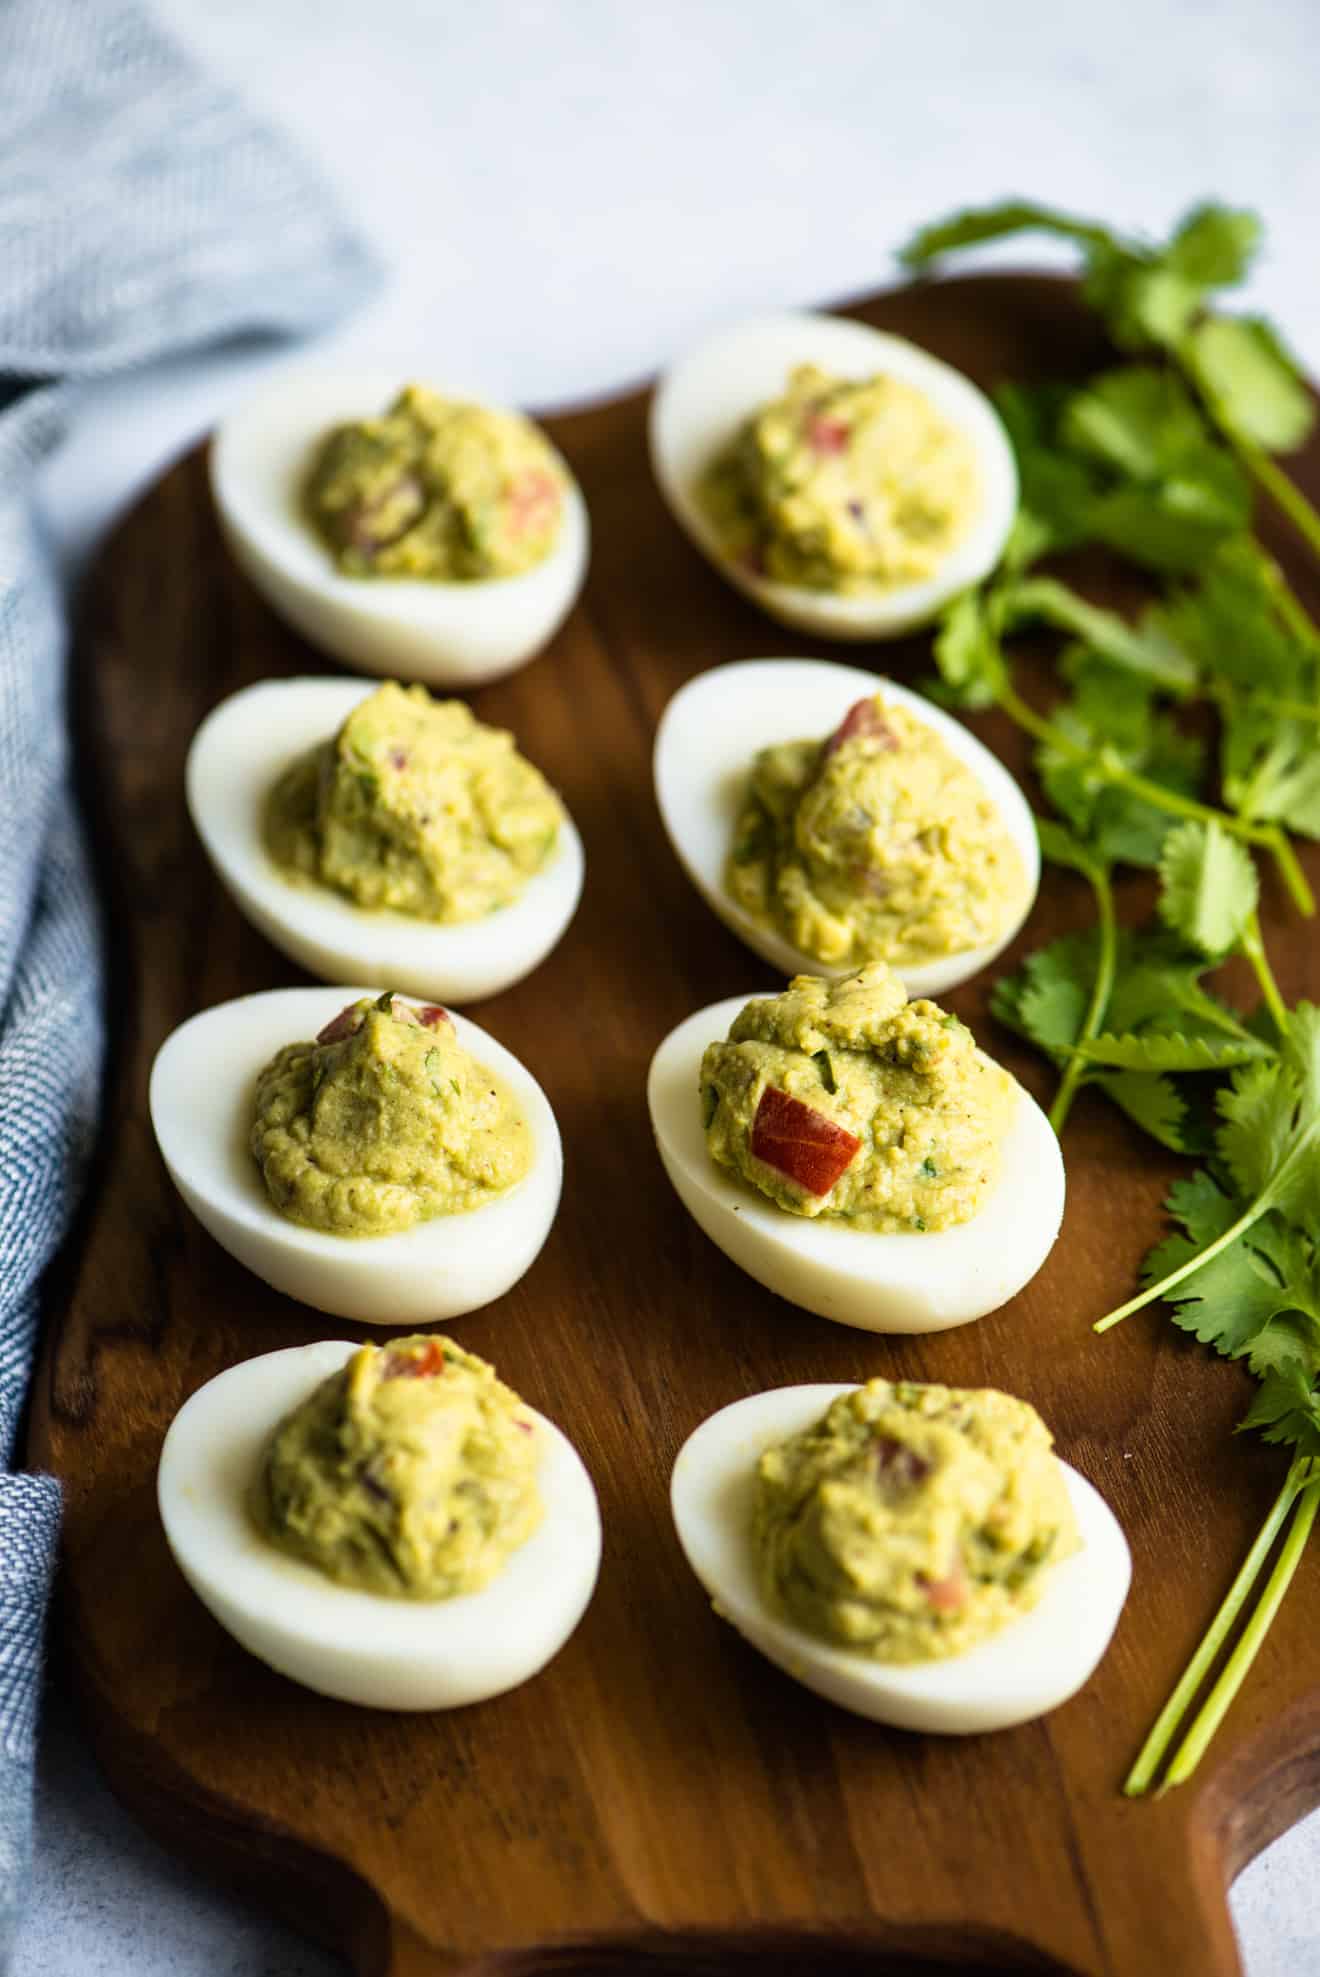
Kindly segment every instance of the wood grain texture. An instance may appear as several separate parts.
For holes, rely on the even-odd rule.
[[[104,1150],[91,1207],[57,1282],[31,1426],[31,1455],[67,1487],[61,1630],[101,1760],[120,1797],[173,1849],[345,1949],[364,1977],[487,1971],[981,1968],[1224,1977],[1238,1968],[1224,1891],[1253,1852],[1320,1799],[1320,1574],[1304,1569],[1220,1738],[1194,1784],[1158,1802],[1124,1802],[1118,1782],[1278,1487],[1281,1457],[1232,1433],[1248,1382],[1149,1313],[1097,1341],[1089,1321],[1129,1292],[1175,1169],[1099,1099],[1083,1098],[1068,1131],[1069,1203],[1062,1241],[1027,1292],[984,1322],[926,1339],[873,1338],[797,1312],[743,1277],[690,1223],[665,1181],[649,1137],[642,1082],[655,1042],[692,1008],[773,980],[700,904],[668,851],[650,793],[649,744],[662,705],[695,670],[740,656],[829,650],[775,629],[709,572],[664,512],[647,470],[641,395],[549,422],[589,497],[596,541],[585,599],[544,657],[474,701],[480,717],[508,725],[561,788],[588,847],[586,896],[569,936],[533,978],[480,1009],[480,1020],[525,1060],[555,1104],[567,1149],[563,1209],[540,1260],[510,1295],[452,1329],[575,1439],[600,1489],[606,1542],[599,1590],[577,1634],[547,1671],[508,1697],[446,1716],[379,1715],[318,1698],[241,1653],[188,1593],[166,1552],[154,1506],[154,1466],[168,1421],[188,1393],[237,1358],[351,1330],[273,1294],[214,1246],[174,1196],[150,1138],[145,1087],[152,1053],[180,1019],[220,999],[301,979],[242,921],[210,875],[183,808],[183,754],[200,717],[225,694],[262,676],[331,670],[270,615],[222,554],[197,455],[173,469],[115,533],[87,596],[75,705],[114,942],[115,1043]],[[677,1548],[667,1509],[667,1475],[679,1443],[711,1410],[762,1387],[880,1375],[1002,1386],[1039,1404],[1062,1448],[1115,1505],[1135,1552],[1134,1590],[1110,1652],[1087,1690],[1044,1722],[965,1742],[898,1734],[835,1710],[773,1669],[714,1618]],[[1102,355],[1064,283],[1003,276],[917,288],[861,306],[866,320],[917,338],[979,378],[1078,371]],[[1320,989],[1314,929],[1297,923],[1265,876],[1270,946],[1285,995]],[[990,1021],[985,977],[947,999],[1038,1094],[1043,1066]],[[1016,955],[1088,915],[1082,887],[1053,873]],[[928,669],[921,638],[841,655],[910,680]],[[1098,598],[1131,602],[1130,581],[1099,560],[1082,567]],[[973,723],[1019,774],[1026,754],[1005,721]],[[1320,492],[1320,450],[1311,448],[1298,477]]]

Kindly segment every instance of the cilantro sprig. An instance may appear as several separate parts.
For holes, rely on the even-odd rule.
[[[1108,227],[1022,200],[965,211],[919,231],[900,252],[907,267],[920,270],[961,249],[1025,232],[1043,233],[1075,242],[1083,254],[1083,296],[1102,316],[1115,343],[1123,350],[1156,353],[1174,364],[1238,462],[1294,524],[1313,550],[1320,555],[1320,516],[1271,456],[1298,448],[1312,428],[1315,410],[1298,366],[1270,324],[1260,317],[1212,314],[1211,302],[1245,278],[1262,236],[1256,214],[1211,203],[1189,211],[1164,243],[1125,238]]]
[[[1199,1342],[1244,1365],[1258,1384],[1240,1427],[1293,1452],[1281,1490],[1225,1599],[1123,1785],[1131,1795],[1189,1778],[1247,1677],[1320,1515],[1320,1008],[1285,1003],[1265,953],[1254,852],[1268,852],[1296,908],[1311,915],[1315,905],[1289,833],[1320,839],[1320,630],[1253,529],[1253,488],[1264,490],[1320,555],[1320,515],[1274,459],[1300,445],[1315,423],[1313,400],[1284,344],[1263,319],[1215,313],[1220,293],[1244,279],[1262,231],[1254,214],[1211,204],[1194,209],[1164,242],[1146,242],[1027,201],[958,214],[916,235],[903,257],[920,268],[962,248],[1030,229],[1070,240],[1083,260],[1083,292],[1128,360],[1079,383],[1002,384],[995,395],[1017,457],[1021,502],[998,575],[948,608],[935,641],[936,696],[961,708],[998,707],[1034,740],[1037,778],[1056,816],[1036,819],[1043,855],[1091,887],[1094,924],[1044,946],[993,987],[992,1013],[1050,1057],[1060,1079],[1049,1117],[1060,1132],[1079,1091],[1097,1088],[1161,1145],[1201,1161],[1168,1195],[1172,1231],[1146,1258],[1140,1292],[1096,1323],[1101,1333],[1158,1299]],[[1144,569],[1162,588],[1134,621],[1098,608],[1040,566],[1046,556],[1096,543]],[[1042,628],[1064,640],[1054,665],[1060,693],[1045,710],[1023,696],[1014,675],[1013,642]],[[1146,867],[1159,878],[1156,917],[1140,928],[1121,925],[1114,897],[1121,867]],[[1224,1002],[1206,980],[1231,955],[1250,964],[1261,1000],[1248,1015]],[[1183,727],[1182,710],[1200,705],[1217,723],[1216,793],[1206,743]]]
[[[1217,809],[1192,794],[1201,776],[1198,746],[1152,709],[1157,694],[1189,696],[1199,676],[1194,664],[1170,635],[1164,617],[1131,627],[1119,615],[1091,605],[1054,579],[1009,580],[960,595],[945,612],[933,646],[941,700],[971,711],[996,705],[1039,744],[1038,768],[1051,797],[1104,863],[1155,864],[1164,834],[1174,821],[1216,823],[1240,841],[1269,851],[1294,905],[1307,916],[1316,910],[1313,895],[1279,818]],[[1001,634],[1033,619],[1077,632],[1083,642],[1071,652],[1073,676],[1081,682],[1071,704],[1052,717],[1041,713],[1019,692]]]

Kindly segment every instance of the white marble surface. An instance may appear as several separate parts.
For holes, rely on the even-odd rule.
[[[1212,194],[1258,205],[1269,218],[1269,249],[1247,298],[1276,317],[1313,371],[1320,370],[1320,280],[1314,246],[1320,175],[1315,102],[1320,26],[1315,0],[1111,0],[1102,10],[1038,0],[670,0],[490,0],[476,8],[450,0],[162,0],[161,11],[185,39],[300,137],[395,262],[391,289],[336,342],[363,352],[423,351],[436,377],[451,364],[497,396],[544,404],[597,394],[641,375],[718,319],[768,304],[820,302],[891,278],[891,249],[915,224],[950,207],[1020,191],[1135,227],[1160,228],[1189,201]],[[13,1966],[14,1977],[222,1977],[316,1977],[340,1966],[193,1879],[143,1838],[104,1791],[58,1694],[46,1714],[33,1901]],[[74,563],[143,484],[281,357],[250,348],[90,393],[76,431],[47,479],[50,520]],[[1320,1972],[1320,1818],[1265,1855],[1237,1884],[1233,1907],[1251,1977]]]

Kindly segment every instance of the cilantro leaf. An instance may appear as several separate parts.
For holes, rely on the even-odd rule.
[[[1245,1034],[1236,1037],[1217,1030],[1189,1034],[1181,1030],[1151,1030],[1121,1034],[1103,1033],[1078,1046],[1086,1061],[1133,1071],[1192,1073],[1226,1069],[1255,1062],[1273,1055],[1267,1043]]]
[[[1099,934],[1093,929],[1081,934],[1064,936],[1027,957],[1018,973],[999,978],[991,992],[991,1012],[996,1018],[1056,1059],[1068,1053],[1081,1032],[1095,979],[1099,949]]]
[[[1207,289],[1237,285],[1243,280],[1261,241],[1263,230],[1259,216],[1249,209],[1233,209],[1209,202],[1187,212],[1174,234],[1164,258],[1179,274]]]
[[[1316,411],[1295,362],[1270,325],[1261,318],[1214,317],[1196,325],[1186,336],[1183,355],[1216,417],[1229,431],[1270,452],[1289,452],[1301,445],[1313,426]]]
[[[1066,400],[1058,434],[1065,445],[1096,460],[1126,478],[1144,482],[1157,480],[1190,448],[1205,443],[1205,422],[1181,380],[1172,372],[1152,366],[1132,365],[1100,374]]]
[[[1249,690],[1267,687],[1280,694],[1304,692],[1312,655],[1276,620],[1275,595],[1266,561],[1254,543],[1237,539],[1224,542],[1205,566],[1200,583],[1177,597],[1165,610],[1171,636],[1192,656],[1201,672]]]
[[[998,239],[1022,231],[1041,231],[1092,244],[1112,245],[1114,236],[1101,226],[1025,200],[1010,200],[995,206],[960,210],[946,219],[919,230],[899,251],[900,263],[909,268],[921,268],[950,251]]]
[[[1244,817],[1257,821],[1281,823],[1291,830],[1310,837],[1320,837],[1320,730],[1313,724],[1282,720],[1264,707],[1226,714],[1224,785],[1226,793]]]
[[[1167,925],[1188,945],[1211,959],[1226,955],[1239,943],[1258,905],[1259,887],[1255,865],[1247,849],[1216,822],[1205,824],[1191,820],[1170,830],[1161,851],[1159,913]]]
[[[1107,1011],[1112,1027],[1119,1033],[1162,1022],[1178,1025],[1190,1018],[1198,1031],[1217,1029],[1236,1036],[1253,1034],[1227,1005],[1200,986],[1200,978],[1208,966],[1205,955],[1189,953],[1178,940],[1165,932],[1142,932],[1128,935],[1121,950],[1120,968]]]
[[[1299,1219],[1315,1213],[1320,1199],[1320,1008],[1304,1002],[1290,1012],[1287,1036],[1280,1057],[1238,1070],[1218,1099],[1223,1122],[1216,1139],[1219,1153],[1238,1190],[1256,1216],[1272,1208]]]
[[[1114,665],[1131,672],[1167,692],[1182,695],[1194,689],[1198,675],[1195,664],[1179,646],[1161,617],[1149,612],[1139,626],[1131,626],[1117,614],[1090,604],[1056,579],[1028,578],[1005,588],[999,595],[999,628],[1006,631],[1026,622],[1041,621],[1074,635]]]
[[[1255,1338],[1288,1303],[1279,1286],[1242,1234],[1170,1293],[1175,1323],[1228,1357],[1247,1354]],[[1224,1194],[1203,1169],[1173,1186],[1166,1205],[1171,1218],[1182,1225],[1184,1233],[1171,1236],[1149,1253],[1142,1278],[1150,1284],[1177,1270],[1221,1239],[1237,1221],[1241,1204]]]
[[[1019,485],[1019,507],[1003,558],[1005,569],[1018,575],[1042,555],[1072,548],[1093,535],[1092,512],[1099,490],[1099,475],[1089,463],[1062,450],[1055,435],[1060,409],[1068,395],[1065,387],[1049,386],[1031,388],[1018,384],[1001,384],[994,392],[995,403],[1008,432],[1016,457]]]
[[[1185,1126],[1188,1108],[1181,1092],[1169,1076],[1122,1069],[1099,1078],[1096,1082],[1132,1121],[1161,1144],[1175,1151],[1186,1151]]]
[[[1301,1357],[1292,1359],[1283,1371],[1267,1373],[1241,1425],[1241,1430],[1258,1429],[1268,1443],[1296,1446],[1302,1455],[1320,1459],[1320,1397],[1308,1377]]]
[[[1173,819],[1167,810],[1115,783],[1108,772],[1113,766],[1136,772],[1176,793],[1192,796],[1200,785],[1203,762],[1202,746],[1194,737],[1182,735],[1169,719],[1149,714],[1147,700],[1132,700],[1122,691],[1092,697],[1088,690],[1054,712],[1053,725],[1063,736],[1090,752],[1090,760],[1045,744],[1037,751],[1036,766],[1047,795],[1100,864],[1156,865]]]
[[[1232,461],[1208,448],[1201,458],[1184,462],[1178,472],[1151,486],[1129,483],[1114,488],[1093,501],[1088,516],[1090,536],[1149,569],[1170,574],[1191,574],[1199,570],[1222,543],[1233,539],[1250,524],[1251,503],[1244,479]]]
[[[943,614],[933,644],[933,654],[946,695],[955,704],[970,710],[991,706],[1007,679],[1007,667],[987,618],[980,593],[969,589],[955,598]]]

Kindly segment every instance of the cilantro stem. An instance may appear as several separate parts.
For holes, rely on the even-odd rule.
[[[1196,801],[1125,768],[1108,748],[1097,751],[1077,741],[1036,712],[1006,680],[996,687],[995,701],[1010,718],[1042,744],[1075,760],[1086,763],[1095,776],[1174,816],[1186,820],[1218,824],[1237,838],[1270,851],[1288,893],[1305,918],[1316,912],[1313,895],[1286,835],[1274,825],[1256,823]]]
[[[1244,437],[1218,415],[1212,403],[1207,406],[1216,424],[1240,462],[1293,524],[1315,554],[1320,555],[1320,515],[1292,480],[1263,449]]]
[[[1259,827],[1265,834],[1253,840],[1269,850],[1286,891],[1303,917],[1312,917],[1316,910],[1314,896],[1296,855],[1295,849],[1286,834],[1276,826]]]
[[[1312,1462],[1299,1460],[1292,1467],[1301,1473],[1304,1484],[1284,1544],[1259,1601],[1222,1672],[1170,1764],[1162,1790],[1184,1783],[1193,1774],[1210,1742],[1245,1681],[1291,1583],[1311,1533],[1320,1503],[1320,1473]]]
[[[1200,1269],[1225,1249],[1265,1214],[1272,1205],[1273,1195],[1267,1191],[1257,1198],[1223,1234],[1180,1266],[1095,1323],[1092,1329],[1097,1333],[1103,1333],[1148,1304],[1167,1295],[1170,1290]]]
[[[1280,1036],[1285,1037],[1288,1031],[1288,1013],[1267,957],[1261,933],[1258,914],[1253,910],[1245,925],[1240,940],[1241,949],[1250,961],[1255,972],[1268,1010]]]
[[[1277,561],[1262,549],[1259,556],[1259,564],[1279,615],[1292,635],[1303,644],[1313,647],[1320,646],[1320,629],[1302,604]]]
[[[1276,714],[1281,717],[1315,722],[1320,721],[1320,706],[1281,697],[1253,689],[1246,696],[1247,705],[1252,709]],[[1232,706],[1234,697],[1231,691],[1226,691],[1222,685],[1214,693],[1223,711]]]
[[[1121,1789],[1129,1797],[1141,1796],[1148,1788],[1181,1722],[1223,1646],[1240,1613],[1302,1485],[1303,1462],[1295,1460],[1259,1533],[1215,1616],[1146,1739]]]
[[[1117,962],[1118,942],[1113,894],[1107,871],[1100,866],[1087,868],[1086,874],[1095,894],[1099,923],[1099,943],[1095,978],[1084,1021],[1049,1114],[1049,1121],[1057,1135],[1061,1135],[1072,1103],[1087,1068],[1086,1060],[1078,1053],[1078,1047],[1090,1041],[1098,1034],[1112,991]]]

